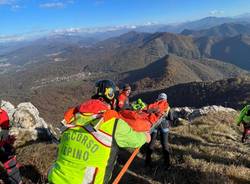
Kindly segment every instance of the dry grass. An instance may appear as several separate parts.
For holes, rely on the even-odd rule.
[[[55,159],[56,157],[57,146],[54,144],[29,142],[27,145],[21,145],[23,146],[17,148],[17,157],[18,161],[22,164],[21,171],[22,177],[23,175],[24,182],[29,184],[34,183],[46,183],[47,177],[47,173],[49,169],[49,168]]]
[[[182,123],[178,126],[171,129],[170,139],[172,159],[171,157],[172,166],[166,171],[164,167],[160,145],[157,142],[156,150],[153,156],[153,162],[154,166],[151,168],[145,168],[143,150],[135,159],[129,169],[124,176],[120,183],[151,183],[155,184],[162,183],[200,183],[204,184],[209,183],[213,184],[230,183],[250,183],[250,145],[240,143],[241,133],[241,129],[235,125],[235,118],[237,114],[224,113],[210,114],[193,120],[191,124]],[[19,160],[24,166],[22,172],[26,183],[45,183],[47,172],[49,167],[55,158],[56,154],[56,146],[52,144],[40,143],[38,144],[31,144],[17,148],[17,156]],[[118,164],[114,177],[130,155],[127,151],[122,151],[118,160]]]
[[[215,184],[228,183],[250,183],[250,145],[240,143],[241,133],[242,129],[235,125],[235,120],[237,113],[219,113],[215,114],[210,114],[193,120],[190,124],[182,123],[178,126],[171,129],[170,140],[171,145],[172,165],[170,169],[164,171],[161,149],[159,143],[154,154],[154,167],[144,169],[144,160],[138,157],[130,168],[130,173],[128,172],[122,180],[122,183],[193,183],[200,183],[204,184],[209,183]],[[145,179],[143,182],[142,179],[136,178],[136,174]],[[120,163],[123,164],[126,159],[121,159]]]

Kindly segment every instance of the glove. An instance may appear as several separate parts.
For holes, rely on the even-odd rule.
[[[146,141],[148,144],[151,140],[151,136],[149,132],[145,132],[146,140]]]

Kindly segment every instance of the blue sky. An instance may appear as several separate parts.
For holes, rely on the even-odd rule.
[[[55,30],[57,29],[76,28],[96,27],[120,25],[124,25],[143,24],[148,22],[169,23],[180,22],[202,18],[208,16],[232,16],[250,12],[250,1],[246,0],[0,0],[0,36],[24,34],[37,32],[36,33]]]

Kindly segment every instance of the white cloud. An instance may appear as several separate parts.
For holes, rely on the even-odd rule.
[[[48,34],[49,30],[45,29],[36,29],[38,30],[33,30],[31,31],[18,34],[8,35],[1,35],[0,33],[0,43],[3,42],[12,42],[28,40],[33,40],[39,38]]]
[[[19,3],[17,2],[21,0],[0,0],[0,6],[9,6],[13,12],[14,11],[15,11],[19,9],[24,8],[22,7],[18,4]]]
[[[95,6],[97,6],[102,5],[104,2],[104,0],[95,0],[95,4],[94,2]]]
[[[219,10],[215,9],[216,10],[212,10],[208,13],[213,16],[220,15],[224,14],[224,11],[223,10]]]
[[[23,8],[24,7],[22,7],[19,5],[13,4],[15,5],[11,5],[11,9],[12,11],[16,11]]]
[[[0,35],[0,43],[3,42],[8,42],[17,41],[21,41],[25,39],[25,36],[21,35]]]
[[[59,34],[72,33],[77,33],[81,32],[81,29],[79,28],[70,28],[66,29],[58,29],[53,31],[53,33]]]
[[[41,9],[42,8],[64,8],[68,5],[70,4],[74,4],[76,2],[73,0],[59,0],[61,1],[56,0],[58,1],[53,1],[45,3],[43,3],[39,5]]]
[[[41,9],[42,8],[64,8],[66,4],[62,2],[50,2],[52,3],[48,3],[40,4]]]
[[[15,3],[17,1],[13,0],[0,0],[0,5],[11,5]]]

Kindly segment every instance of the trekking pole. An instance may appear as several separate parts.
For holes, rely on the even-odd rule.
[[[133,160],[138,153],[140,149],[141,148],[136,148],[126,163],[116,178],[113,183],[114,184],[118,184],[120,180],[127,170]]]

